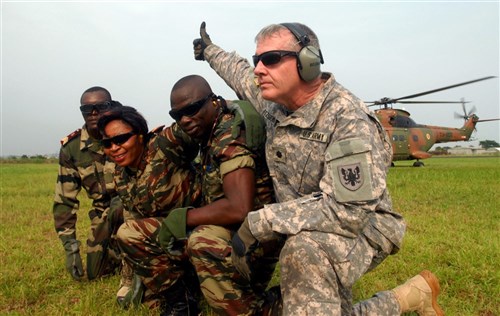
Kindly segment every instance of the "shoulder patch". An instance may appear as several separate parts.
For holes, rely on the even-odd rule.
[[[73,132],[60,140],[61,145],[63,146],[67,144],[68,142],[81,134],[81,129],[78,129]]]
[[[156,134],[160,132],[164,129],[165,125],[160,125],[162,126],[159,126],[155,128],[153,128],[150,132],[150,133],[154,133]]]

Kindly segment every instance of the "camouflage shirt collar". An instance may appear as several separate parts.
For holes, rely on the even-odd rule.
[[[91,137],[85,125],[82,128],[80,140],[80,150],[91,150],[97,153],[104,154],[102,147],[99,141],[98,140]]]
[[[322,73],[323,86],[316,96],[310,101],[292,113],[287,116],[287,118],[282,121],[281,125],[294,125],[300,128],[306,129],[313,127],[319,115],[321,109],[326,98],[331,91],[335,83],[335,79],[332,73]]]

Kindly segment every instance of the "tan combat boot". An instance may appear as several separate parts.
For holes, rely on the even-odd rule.
[[[123,307],[123,301],[125,297],[132,287],[133,273],[132,267],[124,260],[122,260],[121,278],[120,283],[120,287],[116,295],[118,304]]]
[[[403,284],[397,287],[392,290],[400,305],[401,309],[401,313],[412,311],[416,311],[419,315],[432,316],[443,316],[444,313],[436,301],[440,291],[439,281],[436,276],[426,269],[418,275],[410,279]]]

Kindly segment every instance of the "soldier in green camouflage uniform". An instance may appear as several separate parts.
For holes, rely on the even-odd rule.
[[[249,211],[261,208],[264,204],[273,202],[272,184],[264,158],[264,142],[253,144],[247,142],[245,128],[250,128],[248,114],[245,114],[245,124],[241,127],[237,124],[238,118],[227,107],[238,108],[252,107],[246,102],[240,102],[238,106],[215,95],[204,78],[196,75],[181,78],[174,86],[171,93],[171,115],[185,132],[201,145],[200,160],[198,171],[202,188],[202,201],[200,206],[182,212],[183,225],[193,230],[188,235],[187,251],[198,275],[202,292],[212,309],[220,315],[251,315],[258,312],[263,302],[262,295],[271,278],[278,257],[279,249],[270,247],[270,251],[265,252],[260,246],[253,259],[259,262],[258,275],[250,283],[234,269],[231,260],[231,238]],[[168,245],[164,248],[169,249],[169,238],[164,236],[163,231],[159,235],[160,243]],[[253,127],[255,132],[264,132],[262,123]],[[168,230],[169,215],[162,230]]]
[[[188,290],[183,279],[190,266],[186,254],[169,255],[155,242],[158,228],[171,209],[192,205],[196,205],[200,192],[191,163],[198,151],[198,145],[183,133],[175,124],[167,128],[159,127],[149,133],[146,120],[133,108],[124,105],[122,108],[107,112],[99,121],[99,128],[104,137],[105,154],[117,163],[114,179],[118,195],[121,199],[125,214],[125,222],[117,232],[117,239],[125,259],[132,267],[134,273],[140,277],[140,281],[146,288],[142,302],[154,309],[163,299],[171,303],[181,303]],[[117,142],[114,137],[130,133],[134,134],[124,141]],[[115,125],[122,129],[117,134],[113,128]]]
[[[93,87],[86,90],[81,97],[82,112],[85,122],[84,126],[61,140],[61,147],[59,155],[59,172],[56,184],[53,211],[56,231],[63,244],[66,254],[66,267],[68,271],[75,280],[79,280],[85,275],[79,251],[80,242],[76,238],[76,225],[79,203],[77,196],[82,188],[87,192],[87,196],[92,200],[92,208],[88,214],[91,221],[91,225],[87,241],[87,278],[91,280],[113,272],[120,262],[116,252],[112,245],[112,232],[121,222],[121,213],[108,214],[111,198],[115,193],[112,178],[115,164],[106,158],[99,142],[100,135],[97,129],[97,120],[99,113],[110,108],[118,103],[111,100],[111,96],[107,90],[101,87]]]
[[[405,230],[405,223],[400,215],[394,212],[386,184],[386,176],[391,159],[391,145],[380,123],[361,101],[337,82],[332,74],[319,71],[323,60],[316,35],[306,26],[298,23],[274,25],[264,28],[256,37],[256,54],[253,58],[255,69],[246,60],[235,53],[228,53],[212,43],[203,23],[200,29],[201,38],[194,41],[195,59],[207,60],[211,66],[237,94],[250,101],[265,118],[267,130],[266,156],[278,203],[266,205],[262,210],[251,212],[233,239],[233,262],[238,270],[246,271],[251,263],[247,259],[255,244],[286,235],[287,239],[280,255],[281,292],[283,296],[283,315],[397,315],[406,311],[415,310],[424,315],[443,315],[436,300],[439,290],[438,280],[431,272],[424,271],[398,288],[378,293],[371,299],[352,305],[352,286],[361,276],[375,267],[389,255],[398,252]]]

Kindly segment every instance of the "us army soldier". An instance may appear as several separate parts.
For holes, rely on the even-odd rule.
[[[249,258],[256,244],[284,235],[288,237],[280,255],[280,283],[283,300],[283,315],[393,315],[412,310],[427,315],[443,315],[436,301],[439,290],[438,279],[427,269],[396,289],[380,292],[370,299],[352,306],[352,286],[363,274],[372,269],[388,256],[398,251],[405,231],[405,224],[402,217],[394,211],[386,184],[386,176],[391,159],[391,144],[377,119],[358,98],[337,82],[332,74],[320,70],[323,59],[316,34],[308,27],[299,23],[274,24],[262,29],[256,36],[256,48],[252,67],[247,60],[234,53],[228,53],[212,43],[203,22],[200,29],[201,38],[193,41],[195,59],[208,61],[211,66],[239,96],[250,101],[265,119],[267,133],[266,156],[278,203],[268,204],[259,210],[250,212],[233,239],[233,263],[238,270],[249,271]]]

